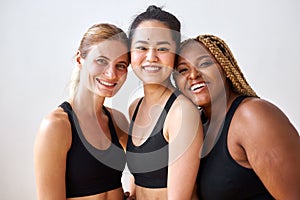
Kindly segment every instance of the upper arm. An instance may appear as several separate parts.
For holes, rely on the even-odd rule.
[[[263,100],[254,100],[246,103],[242,112],[241,118],[242,120],[241,127],[244,132],[243,139],[241,143],[246,152],[247,158],[251,166],[271,194],[277,199],[300,199],[300,141],[299,134],[282,111],[272,104]]]
[[[65,184],[66,155],[71,143],[71,130],[69,122],[66,114],[63,114],[63,112],[55,111],[45,118],[42,121],[40,126],[35,140],[34,151],[34,157],[35,171],[37,191],[38,199],[48,199],[55,200],[66,199]]]
[[[170,115],[169,113],[167,119],[169,146],[169,157],[168,180],[168,198],[173,199],[190,199],[193,191],[200,163],[200,147],[202,146],[203,136],[202,125],[199,112],[193,104],[189,101],[184,98],[179,98],[174,106],[170,111]]]

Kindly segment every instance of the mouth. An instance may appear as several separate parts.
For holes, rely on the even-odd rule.
[[[98,79],[99,78],[96,78],[97,82],[106,87],[112,87],[116,86],[117,83],[113,83]]]
[[[200,92],[201,89],[206,86],[206,83],[204,82],[200,82],[202,83],[196,83],[192,85],[191,84],[190,91],[195,92]]]
[[[146,66],[142,66],[142,69],[148,72],[155,72],[159,71],[162,67],[161,66],[153,65],[144,65]]]

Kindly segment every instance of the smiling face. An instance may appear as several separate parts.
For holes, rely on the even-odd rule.
[[[167,28],[164,24],[158,21],[152,20],[150,21],[145,21],[140,24],[134,32],[132,39],[131,46],[131,65],[133,70],[140,80],[142,80],[144,84],[161,84],[167,81],[169,81],[169,77],[173,69],[174,65],[176,45],[172,37],[171,30]]]
[[[175,80],[177,85],[179,89],[197,105],[204,107],[210,106],[215,99],[222,95],[224,96],[225,88],[226,78],[223,71],[218,63],[215,59],[206,48],[206,47],[196,41],[191,41],[185,45],[181,48],[178,63],[176,70]]]
[[[80,65],[81,69],[80,79],[87,88],[94,93],[102,97],[112,97],[121,87],[125,81],[127,76],[127,68],[129,64],[128,50],[126,45],[120,41],[114,40],[104,40],[98,44],[91,47],[85,59],[84,59],[78,55],[77,61]]]

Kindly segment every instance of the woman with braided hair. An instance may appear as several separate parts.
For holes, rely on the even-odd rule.
[[[256,199],[300,199],[300,139],[297,131],[283,112],[273,104],[258,97],[246,80],[229,48],[224,41],[214,35],[201,35],[193,39],[189,39],[181,43],[178,61],[174,78],[177,87],[200,108],[204,125],[204,132],[205,136],[201,154],[201,161],[197,181],[197,191],[199,199],[203,200],[210,199]]]

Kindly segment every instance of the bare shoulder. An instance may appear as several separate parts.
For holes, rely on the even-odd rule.
[[[299,169],[300,165],[300,158],[299,154],[300,150],[300,138],[298,132],[290,122],[287,116],[275,105],[265,100],[257,98],[246,98],[237,109],[230,125],[230,131],[235,137],[236,144],[241,147],[245,153],[247,161],[272,195],[277,199],[299,199],[300,194],[299,189],[300,173]]]
[[[173,116],[179,116],[183,117],[186,116],[195,117],[199,117],[199,111],[193,103],[188,98],[183,95],[179,95],[172,106],[170,111]]]
[[[64,112],[62,108],[57,108],[51,112],[46,116],[42,119],[38,132],[36,140],[36,143],[44,144],[51,144],[51,142],[56,143],[56,144],[60,143],[67,147],[69,147],[71,144],[72,135],[71,130],[71,126],[69,121],[68,114]]]
[[[285,113],[281,110],[275,105],[268,101],[258,98],[251,97],[245,99],[240,105],[236,111],[234,115],[233,120],[231,125],[243,135],[243,137],[248,139],[252,137],[256,142],[259,138],[264,139],[264,138],[270,140],[270,138],[282,138],[283,135],[297,138],[299,136],[296,129],[291,123]]]
[[[170,138],[174,137],[182,131],[187,138],[189,134],[190,135],[193,136],[198,133],[202,133],[202,124],[200,120],[200,114],[198,110],[194,104],[188,99],[184,96],[180,94],[174,102],[170,110],[167,115],[166,120],[165,127],[167,127],[166,131],[167,129],[168,134],[166,138]]]
[[[243,125],[251,124],[255,123],[259,125],[269,125],[267,124],[274,126],[278,125],[279,126],[283,126],[291,125],[289,120],[285,113],[275,105],[272,103],[263,99],[251,97],[250,98],[246,98],[240,105],[237,110],[236,113],[240,119],[246,122],[248,122]]]

